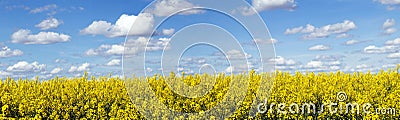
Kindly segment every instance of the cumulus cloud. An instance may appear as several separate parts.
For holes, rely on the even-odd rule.
[[[395,38],[397,39],[387,41],[387,42],[384,43],[387,45],[400,45],[400,38]]]
[[[316,45],[311,47],[307,50],[314,51],[324,51],[329,50],[332,48],[330,46],[324,45]]]
[[[400,59],[400,53],[391,53],[393,54],[389,54],[387,57],[387,58],[394,59]]]
[[[304,28],[302,27],[304,26],[299,26],[301,27],[298,27],[286,29],[285,34],[296,34],[302,32]],[[311,24],[306,24],[309,25]]]
[[[364,53],[373,54],[389,53],[391,53],[395,52],[399,50],[399,47],[397,46],[388,46],[378,47],[374,45],[371,45],[364,48]]]
[[[353,36],[347,33],[343,33],[338,35],[335,37],[339,39],[344,38],[349,38]]]
[[[391,27],[395,26],[396,23],[394,19],[387,19],[382,26],[383,29],[391,28]]]
[[[393,10],[397,9],[397,6],[400,5],[400,1],[398,0],[373,0],[373,1],[381,3],[379,4],[387,5],[387,10]]]
[[[5,71],[1,71],[0,69],[0,77],[4,78],[5,77],[13,75],[12,73]]]
[[[234,71],[234,67],[232,66],[230,66],[226,68],[225,71],[225,72],[230,73]]]
[[[183,58],[180,63],[180,65],[187,66],[191,66],[193,65],[197,66],[205,64],[207,62],[206,57],[208,56],[202,56],[200,57],[193,57]]]
[[[390,35],[397,32],[397,29],[395,28],[387,28],[389,29],[385,29],[383,33],[383,34],[388,35]]]
[[[0,58],[5,58],[10,57],[19,56],[23,55],[23,52],[21,50],[17,49],[13,50],[6,46],[3,46],[1,50],[0,51]]]
[[[350,31],[357,28],[356,24],[353,22],[349,20],[344,20],[343,22],[339,23],[331,24],[320,27],[319,28],[314,26],[310,24],[307,24],[305,27],[303,26],[292,28],[286,29],[285,34],[296,34],[300,33],[303,34],[303,39],[310,39],[325,38],[330,36],[333,35],[342,36],[340,35],[346,34]]]
[[[246,59],[253,57],[251,55],[247,53],[242,53],[244,52],[234,49],[232,50],[230,50],[227,52],[226,53],[227,56],[226,57],[231,60]]]
[[[170,28],[172,29],[163,29],[162,31],[163,35],[167,35],[170,36],[174,34],[175,30],[176,29]]]
[[[322,61],[329,62],[336,61],[340,61],[345,57],[342,55],[316,55],[314,59],[312,60],[317,61]]]
[[[359,69],[364,69],[369,68],[371,67],[365,64],[359,64],[361,65],[357,65],[356,68]]]
[[[120,65],[121,61],[122,60],[116,59],[114,59],[110,61],[105,65],[108,66],[116,66]]]
[[[156,51],[163,50],[166,45],[167,47],[167,45],[170,40],[169,38],[161,38],[157,40],[150,40],[150,42],[146,41],[149,39],[144,37],[140,37],[137,39],[131,39],[127,40],[124,47],[124,43],[116,44],[111,45],[107,44],[102,45],[95,49],[90,49],[85,52],[85,55],[88,56],[101,56],[118,55],[122,55],[125,51],[125,55],[135,55],[138,53],[143,52],[145,51],[138,49],[140,48],[147,45],[146,49],[148,52],[152,51]]]
[[[382,4],[389,5],[399,5],[400,3],[400,1],[398,0],[373,0],[376,1]]]
[[[360,43],[362,41],[354,40],[351,40],[347,41],[343,44],[348,45],[352,45]]]
[[[388,66],[386,65],[382,65],[382,67],[381,67],[378,69],[379,68],[374,68],[374,67],[373,65],[363,64],[358,64],[360,65],[352,66],[346,66],[343,71],[352,72],[356,72],[354,71],[361,72],[366,72],[372,70],[373,73],[374,70],[379,70],[381,68],[384,68]]]
[[[252,3],[252,4],[257,11],[267,10],[274,9],[283,9],[294,10],[296,7],[297,6],[295,0],[253,0]]]
[[[299,63],[297,62],[292,59],[285,59],[285,58],[281,56],[278,56],[272,59],[269,59],[270,64],[271,63],[274,63],[276,66],[275,65],[276,69],[281,70],[292,70],[296,68],[295,64],[296,65]]]
[[[90,49],[84,53],[86,54],[84,55],[90,56],[107,55],[122,55],[124,51],[124,46],[122,44],[118,44],[110,45],[104,44],[106,45],[102,45],[95,49]]]
[[[65,63],[67,61],[63,59],[57,59],[53,62],[58,63]]]
[[[148,35],[152,33],[154,31],[152,31],[154,24],[154,18],[152,14],[146,13],[142,13],[137,16],[124,14],[120,16],[118,20],[113,24],[109,22],[105,21],[96,21],[92,22],[89,26],[85,28],[80,31],[81,34],[98,35],[103,35],[107,37],[113,38],[114,37],[119,37],[127,35],[133,36],[138,35]]]
[[[263,11],[264,10],[284,9],[291,11],[293,11],[297,6],[296,1],[294,0],[252,0],[251,5],[252,3],[253,8],[245,7],[239,8],[240,12],[241,11],[242,15],[252,15],[256,13],[256,11],[259,12]],[[254,7],[255,11],[253,10]]]
[[[83,63],[82,65],[78,66],[71,66],[71,67],[68,71],[68,72],[73,73],[87,71],[91,70],[90,69],[90,64],[88,63]]]
[[[271,62],[275,63],[277,65],[295,65],[296,63],[294,60],[290,59],[286,59],[281,56],[277,56],[276,58],[268,60]]]
[[[155,8],[153,8],[150,12],[156,15],[157,16],[168,16],[179,11],[190,8],[195,7],[196,7],[195,5],[191,3],[186,0],[160,0],[155,4]],[[187,14],[185,15],[192,14],[198,14],[204,12],[200,10],[189,10],[181,13],[179,14]]]
[[[6,6],[5,9],[10,10],[20,9],[25,10],[30,10],[31,8],[27,6],[23,5],[9,5],[11,6]]]
[[[57,74],[59,73],[64,69],[61,68],[55,68],[49,73],[53,74]]]
[[[39,13],[49,11],[51,11],[59,7],[55,4],[50,4],[48,5],[47,5],[40,7],[30,10],[30,13]]]
[[[35,25],[35,27],[37,27],[41,29],[42,30],[46,30],[56,28],[61,24],[64,22],[58,20],[55,18],[48,18],[44,20],[39,23],[40,24]]]
[[[322,61],[318,61],[312,60],[314,61],[311,61],[307,63],[306,64],[301,66],[301,67],[303,71],[320,72],[336,71],[339,70],[341,68],[341,64],[343,64],[339,61],[332,61],[326,62]]]
[[[308,62],[305,66],[305,68],[320,68],[324,67],[322,62],[320,61],[312,61]]]
[[[44,70],[46,66],[45,64],[40,64],[37,62],[36,61],[32,63],[29,63],[25,61],[21,61],[13,65],[8,67],[6,70],[10,72],[40,72]]]
[[[37,34],[32,34],[30,30],[25,29],[21,29],[16,32],[13,33],[11,37],[11,42],[13,43],[32,44],[49,44],[62,42],[66,42],[70,41],[71,36],[64,34],[52,32],[41,32]]]
[[[258,44],[275,44],[279,42],[277,39],[273,38],[269,39],[270,40],[265,40],[257,38],[253,40],[255,41],[254,42]]]
[[[388,35],[390,35],[398,31],[397,30],[397,29],[393,27],[397,24],[396,23],[394,19],[387,19],[382,26],[383,30],[384,30],[383,33],[383,34]]]

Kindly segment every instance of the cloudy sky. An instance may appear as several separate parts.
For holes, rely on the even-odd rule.
[[[122,74],[122,56],[124,52],[124,45],[130,46],[125,50],[135,55],[148,51],[161,51],[171,48],[165,47],[169,42],[174,41],[173,36],[191,23],[205,21],[212,18],[219,18],[219,14],[204,10],[192,10],[173,15],[170,20],[153,31],[156,26],[157,18],[168,16],[178,10],[193,7],[205,7],[193,0],[161,0],[157,1],[147,0],[117,0],[111,1],[101,0],[67,1],[43,0],[39,1],[21,0],[1,0],[0,5],[0,79],[9,76],[30,78],[37,75],[43,78],[50,78],[56,76],[80,76],[85,70],[94,75]],[[250,16],[256,14],[253,10],[257,11],[268,27],[271,39],[270,42],[274,43],[276,57],[267,60],[276,63],[276,69],[290,71],[333,71],[340,70],[348,72],[385,69],[392,68],[400,62],[400,24],[395,22],[400,21],[400,1],[396,0],[331,0],[327,1],[315,0],[302,1],[290,0],[247,0],[246,2],[255,8],[244,7],[230,8],[229,14],[239,14],[243,16]],[[232,69],[223,59],[219,58],[218,50],[208,50],[207,46],[200,46],[187,52],[186,58],[182,58],[179,69],[183,70],[185,66],[196,65],[186,69],[190,72],[195,72],[200,66],[217,64],[216,71],[228,71]],[[252,51],[247,53],[235,50],[225,51],[228,58],[257,58]],[[240,27],[232,27],[232,24],[221,19],[214,20],[216,25],[230,31],[239,31]],[[141,13],[143,9],[152,3],[153,7]],[[145,50],[135,49],[147,45],[151,47]],[[219,35],[205,35],[208,40]],[[226,2],[222,5],[229,6],[236,3]],[[257,62],[249,59],[250,63],[256,66]],[[234,36],[238,39],[247,39],[243,36]],[[145,68],[149,71],[158,71],[154,68]],[[145,43],[151,36],[151,43]],[[139,24],[132,26],[134,20]],[[202,33],[193,33],[188,36]],[[178,46],[184,44],[178,42]]]

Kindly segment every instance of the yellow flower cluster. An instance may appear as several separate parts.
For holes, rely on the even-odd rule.
[[[62,78],[56,77],[50,80],[43,81],[33,80],[21,80],[23,79],[16,80],[9,78],[1,80],[0,89],[0,103],[1,109],[0,114],[0,118],[11,118],[56,119],[98,119],[129,118],[133,119],[140,118],[140,116],[129,98],[125,89],[124,82],[118,78],[113,78],[103,77],[88,79],[87,75],[79,78],[68,78],[64,77]]]
[[[6,78],[0,81],[0,118],[68,119],[144,119],[143,115],[136,108],[135,103],[140,103],[142,109],[155,107],[149,104],[155,101],[142,101],[143,99],[130,96],[132,91],[140,92],[146,90],[139,86],[149,83],[151,90],[160,102],[173,111],[187,113],[204,113],[211,109],[218,115],[232,113],[230,119],[397,119],[398,115],[394,114],[382,114],[375,110],[382,108],[391,108],[400,111],[400,76],[398,70],[381,71],[377,73],[364,73],[360,72],[350,73],[339,72],[323,73],[299,73],[291,74],[286,72],[266,73],[256,73],[252,71],[248,73],[233,75],[218,74],[214,75],[186,75],[178,76],[172,73],[168,76],[162,76],[158,75],[146,78],[132,78],[90,77],[86,74],[82,77],[73,78],[59,77],[43,81]],[[315,103],[317,112],[311,109],[311,113],[281,113],[276,110],[277,106],[264,113],[258,113],[254,116],[250,116],[249,112],[257,93],[261,89],[268,89],[269,93],[264,96],[268,101],[265,105],[270,106],[274,103],[298,104],[309,103]],[[322,104],[337,103],[342,106],[348,103],[356,103],[361,105],[367,103],[371,104],[370,113],[358,112],[352,112],[346,113],[342,112],[332,113],[326,109],[332,109]],[[166,113],[161,115],[161,111],[151,111],[153,119],[200,119],[195,117],[181,116],[173,118],[168,118]],[[175,90],[188,91],[197,86],[204,88],[212,88],[208,91],[204,91],[195,89],[194,94],[188,94],[184,96]],[[261,82],[264,78],[274,82],[273,88],[259,88]],[[218,105],[222,101],[226,101],[230,105],[238,105],[238,109],[232,109],[228,107]],[[339,101],[337,97],[338,92],[345,92],[347,95],[345,100]],[[243,85],[249,85],[246,92],[241,91]],[[220,116],[206,116],[210,119],[220,119]],[[201,83],[208,80],[216,80],[207,84]],[[241,97],[245,98],[237,102],[233,102]],[[289,106],[281,110],[289,111]],[[185,87],[178,82],[183,83],[189,87]],[[174,87],[169,84],[179,84]],[[195,97],[187,97],[192,95]]]

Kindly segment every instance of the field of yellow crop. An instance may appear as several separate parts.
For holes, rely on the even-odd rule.
[[[152,90],[162,103],[169,108],[179,112],[192,113],[194,112],[199,113],[206,111],[214,107],[223,99],[236,99],[238,96],[226,96],[225,93],[230,89],[234,89],[243,83],[230,85],[232,80],[247,80],[250,87],[246,93],[244,99],[240,103],[240,107],[230,116],[231,120],[236,118],[243,119],[247,118],[254,119],[397,119],[400,108],[400,75],[397,69],[393,69],[376,73],[363,73],[359,72],[351,73],[338,72],[324,73],[298,73],[292,74],[278,71],[274,74],[268,73],[258,73],[252,72],[234,75],[226,75],[222,74],[214,75],[187,75],[179,77],[172,74],[169,76],[156,76],[145,79],[141,78],[124,78],[101,77],[91,77],[86,74],[84,76],[74,78],[58,77],[48,80],[30,80],[6,78],[1,80],[0,87],[0,118],[5,118],[64,119],[112,119],[116,118],[135,119],[144,119],[132,101],[141,101],[128,95],[132,91],[140,91],[144,89],[134,86],[148,82],[153,89]],[[274,83],[269,96],[267,106],[274,106],[271,104],[285,103],[288,105],[292,103],[302,104],[303,103],[315,103],[316,107],[316,111],[289,113],[283,113],[279,112],[275,109],[269,109],[267,112],[259,113],[255,116],[249,117],[249,107],[254,97],[255,91],[263,88],[258,88],[259,81],[263,79],[273,79]],[[196,98],[191,98],[183,97],[178,94],[174,93],[172,89],[167,86],[166,80],[180,80],[192,87],[198,85],[205,78],[216,78],[213,89],[203,96]],[[321,105],[328,103],[338,103],[338,105],[344,105],[348,103],[357,103],[361,105],[367,103],[372,105],[369,109],[370,113],[360,112],[341,112],[331,113],[328,111],[329,107]],[[161,114],[156,111],[151,111],[153,117],[161,119],[168,119],[165,114]],[[347,98],[342,101],[338,100],[337,94],[343,92],[347,94]],[[222,114],[230,110],[223,107],[217,109]],[[150,101],[141,102],[141,108],[152,107],[145,103]],[[391,108],[393,113],[389,114],[381,114],[390,112],[384,108]],[[189,117],[184,116],[180,116],[172,119],[184,119]],[[219,116],[207,116],[211,119],[219,119]],[[291,109],[287,107],[282,109],[288,111]]]

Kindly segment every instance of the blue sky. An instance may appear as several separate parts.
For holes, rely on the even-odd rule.
[[[203,22],[214,24],[231,33],[241,44],[252,38],[240,33],[244,29],[227,20],[221,14],[205,10],[195,10],[172,16],[156,29],[156,35],[149,36],[152,27],[163,18],[176,10],[192,6],[205,7],[201,5],[207,4],[213,7],[213,3],[204,3],[194,0],[161,0],[157,1],[147,0],[117,1],[95,0],[78,1],[44,0],[39,1],[19,0],[1,0],[0,5],[0,48],[0,79],[7,76],[32,78],[34,76],[49,78],[56,76],[80,76],[85,70],[94,75],[122,74],[122,55],[124,48],[125,36],[135,19],[141,19],[139,26],[133,26],[127,38],[129,49],[136,54],[141,54],[145,52],[134,48],[143,46],[145,39],[151,37],[151,50],[147,49],[156,60],[161,55],[164,47],[175,38],[187,39],[203,32],[194,32],[183,34],[186,28],[190,28],[191,24]],[[276,57],[264,61],[275,62],[277,69],[288,71],[333,71],[340,70],[348,72],[385,69],[392,68],[400,62],[400,37],[398,20],[400,22],[400,2],[396,0],[333,0],[329,1],[313,0],[304,1],[294,0],[248,0],[247,3],[254,6],[254,8],[262,18],[267,26],[275,47]],[[218,71],[228,71],[232,69],[225,58],[221,58],[218,49],[204,46],[198,46],[186,52],[183,56],[179,69],[189,72],[196,72],[202,66],[212,65]],[[253,69],[258,69],[259,65],[257,51],[252,51],[252,45],[242,48],[246,51],[225,51],[231,58],[244,56],[250,63]],[[248,11],[254,10],[244,7],[232,8],[228,6],[236,6],[237,2],[228,2],[221,4],[232,10],[228,14],[235,14],[251,20],[251,16],[256,14]],[[218,35],[205,32],[203,36],[197,38],[215,40]],[[157,73],[157,65],[150,65],[145,70]],[[149,4],[156,8],[149,7],[146,14],[141,13]],[[181,47],[186,42],[178,42],[174,44]],[[128,59],[135,60],[136,56]]]

